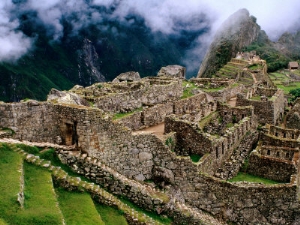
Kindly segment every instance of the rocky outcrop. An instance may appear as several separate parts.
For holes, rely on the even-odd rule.
[[[139,73],[138,72],[130,71],[131,72],[122,73],[115,78],[112,82],[115,83],[126,81],[127,82],[139,81],[141,78]]]
[[[203,60],[199,71],[197,77],[211,77],[220,68],[226,64],[233,57],[246,46],[257,40],[261,31],[260,27],[256,22],[256,18],[250,15],[246,9],[241,9],[232,15],[223,23],[221,27],[217,32],[212,43],[209,48],[205,57]]]
[[[167,76],[181,78],[185,78],[186,71],[185,67],[184,67],[177,65],[169,65],[165,67],[163,67],[161,68],[157,75],[160,76]]]
[[[98,61],[99,57],[91,41],[87,39],[83,39],[83,45],[78,57],[78,74],[81,84],[84,79],[86,81],[83,83],[88,83],[91,85],[92,83],[105,81],[105,77],[101,74]]]
[[[82,98],[78,95],[74,93],[70,92],[60,91],[56,89],[52,88],[48,96],[47,97],[47,101],[66,104],[79,105],[89,106],[89,104],[86,100]]]

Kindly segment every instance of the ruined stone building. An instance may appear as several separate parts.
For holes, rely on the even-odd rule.
[[[220,71],[215,78],[198,78],[188,81],[184,80],[185,69],[177,66],[162,69],[156,77],[140,78],[137,73],[123,74],[113,82],[99,83],[86,87],[76,86],[67,92],[51,91],[46,102],[29,101],[18,103],[0,103],[0,127],[7,127],[14,130],[13,138],[21,140],[56,143],[62,145],[74,145],[76,152],[58,151],[59,157],[75,171],[81,173],[95,182],[104,185],[115,194],[121,195],[125,193],[127,197],[142,207],[161,212],[166,204],[153,198],[146,203],[145,197],[152,188],[163,187],[171,196],[174,189],[177,193],[172,201],[185,204],[197,211],[203,211],[220,220],[241,224],[297,224],[300,218],[299,130],[283,128],[279,126],[283,121],[285,102],[283,92],[273,86],[267,76],[264,61],[254,71],[246,68],[251,66],[247,60],[235,59],[229,67],[234,69]],[[244,182],[232,183],[226,181],[238,173],[246,158],[249,158],[248,173],[279,181],[284,183],[269,186]],[[111,182],[103,181],[97,162],[104,164],[109,170],[117,172],[122,179],[116,177]],[[125,179],[129,179],[148,188],[130,193],[130,184],[122,185]],[[144,131],[144,129],[163,123],[164,131],[159,135]],[[191,160],[190,155],[197,155],[201,158],[197,161]],[[258,125],[264,127],[258,131]]]

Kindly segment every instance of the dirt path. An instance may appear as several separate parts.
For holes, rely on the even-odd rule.
[[[258,83],[257,82],[256,76],[252,73],[251,74],[254,81],[254,84]]]
[[[232,107],[235,107],[236,105],[236,101],[237,97],[235,97],[231,98],[227,103]]]
[[[159,137],[159,138],[163,137],[164,133],[164,131],[165,123],[160,123],[160,124],[147,128],[133,132],[133,134],[137,134],[150,133],[155,135]]]

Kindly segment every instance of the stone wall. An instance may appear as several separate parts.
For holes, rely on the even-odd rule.
[[[182,96],[183,92],[182,83],[182,79],[170,79],[168,80],[150,79],[149,78],[142,81],[137,81],[141,84],[137,90],[127,90],[120,92],[113,92],[100,97],[94,98],[95,106],[105,111],[112,112],[129,112],[146,105],[150,106],[178,99]]]
[[[203,118],[212,112],[216,111],[217,107],[217,103],[216,102],[212,97],[205,93],[201,93],[196,95],[189,98],[179,100],[174,103],[174,114],[186,114],[194,112],[200,112]]]
[[[273,146],[289,148],[295,149],[296,148],[300,149],[300,142],[294,139],[289,139],[281,138],[274,136],[271,135],[267,133],[262,133],[261,136],[262,145],[269,146]]]
[[[16,132],[15,137],[35,141],[43,141],[55,142],[57,135],[71,143],[76,142],[79,148],[88,153],[89,157],[96,157],[101,163],[127,177],[142,180],[154,178],[153,171],[161,170],[161,174],[155,174],[156,182],[162,179],[181,191],[182,197],[187,204],[206,211],[218,218],[222,218],[228,221],[243,224],[255,224],[259,223],[270,224],[292,224],[298,219],[300,206],[297,197],[297,185],[281,185],[269,186],[244,184],[240,185],[232,184],[201,174],[198,164],[194,164],[188,157],[180,157],[170,151],[168,146],[154,135],[131,135],[131,131],[112,121],[100,110],[91,108],[62,105],[52,105],[48,103],[37,104],[34,114],[30,113],[33,106],[23,103],[16,104],[0,104],[1,118],[0,126],[9,127],[13,124]],[[238,143],[253,124],[245,117],[232,131],[228,137],[229,143]],[[218,150],[222,153],[222,143],[217,140],[216,145],[211,145],[214,147],[218,146]],[[87,167],[82,164],[78,164],[78,169],[83,170]]]
[[[287,160],[282,160],[275,157],[262,155],[257,152],[263,150],[256,150],[251,153],[249,159],[249,165],[247,169],[247,172],[251,174],[269,179],[281,182],[284,182],[289,183],[291,178],[291,175],[297,174],[297,170],[295,166],[291,161]]]
[[[275,95],[278,90],[277,88],[269,88],[257,87],[256,94],[260,96],[273,97],[271,96]]]
[[[188,119],[195,121],[200,121],[201,119],[217,109],[217,104],[214,99],[205,93],[201,93],[191,97],[175,101],[171,101],[163,104],[158,104],[151,107],[144,107],[142,112],[137,112],[130,115],[122,118],[117,121],[121,124],[128,127],[133,130],[137,130],[155,125],[164,122],[166,116],[173,114],[181,115],[182,114],[190,114]]]
[[[222,87],[227,87],[233,84],[234,84],[235,80],[234,79],[230,79],[212,78],[192,78],[189,80],[197,85],[197,86],[202,85],[206,86],[212,84],[215,88]]]
[[[246,99],[243,95],[239,94],[237,96],[236,106],[247,106],[252,105],[254,108],[254,112],[258,117],[259,124],[260,123],[264,124],[268,123],[271,124],[275,124],[279,121],[278,120],[282,119],[284,113],[284,109],[286,101],[285,99],[282,91],[278,89],[276,93],[272,97],[271,99],[266,98],[265,101],[260,101],[248,99]]]
[[[269,134],[273,135],[280,138],[285,138],[297,140],[299,138],[300,132],[298,129],[284,129],[280,127],[271,125],[269,130]]]
[[[152,107],[146,108],[147,109],[143,110],[142,117],[143,123],[145,127],[149,127],[160,123],[164,122],[166,116],[172,114],[173,112],[173,104],[172,102],[168,102],[170,103],[156,105]]]
[[[207,93],[212,96],[219,101],[223,102],[227,102],[228,101],[232,98],[237,96],[237,94],[243,92],[245,89],[244,85],[240,85],[236,86],[231,86],[227,88],[225,88],[221,90],[215,91],[211,91]]]
[[[25,140],[41,142],[54,142],[56,137],[59,132],[59,127],[53,126],[56,122],[55,117],[54,119],[56,113],[52,105],[48,103],[44,103],[32,102],[31,101],[24,103],[18,103],[6,104],[4,103],[0,104],[0,127],[6,127],[10,128],[15,131],[14,137],[21,140]]]
[[[214,173],[222,164],[225,161],[231,156],[233,150],[239,144],[246,132],[256,127],[255,120],[251,117],[246,117],[232,127],[227,129],[225,134],[222,137],[211,135],[202,131],[198,126],[187,121],[181,120],[173,114],[173,116],[167,117],[165,121],[165,133],[176,132],[176,138],[177,142],[175,149],[176,154],[185,156],[193,154],[197,154],[203,156],[200,160],[198,164],[200,171],[210,174],[214,174]]]

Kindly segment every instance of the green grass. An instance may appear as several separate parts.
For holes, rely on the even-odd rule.
[[[218,114],[218,112],[214,112],[205,117],[199,122],[198,126],[202,129],[203,129],[214,117],[215,119]]]
[[[192,92],[192,90],[196,89],[200,89],[192,82],[187,81],[183,81],[182,85],[183,89],[184,89],[183,94],[181,97],[181,99],[184,99],[190,97],[194,95]]]
[[[22,165],[22,159],[20,155],[10,150],[10,148],[5,144],[0,144],[0,203],[0,215],[1,219],[9,224],[17,224],[14,221],[15,214],[21,210],[19,205],[17,201],[17,194],[20,190],[20,177],[21,173],[19,171]]]
[[[252,70],[262,69],[262,66],[257,64],[255,64],[248,67],[251,71]]]
[[[203,91],[208,92],[215,92],[221,90],[222,90],[226,87],[224,86],[220,86],[222,87],[214,88],[204,88]]]
[[[261,96],[252,96],[251,100],[260,101],[261,100]]]
[[[24,189],[25,201],[25,209],[21,212],[18,213],[18,216],[22,224],[62,224],[62,220],[63,220],[61,212],[57,204],[57,199],[54,190],[53,186],[51,173],[45,169],[35,166],[24,161],[25,191]]]
[[[98,212],[101,216],[102,220],[104,221],[105,225],[128,225],[128,224],[122,212],[119,210],[112,207],[97,203],[95,203],[95,206]]]
[[[95,225],[93,224],[103,225],[105,224],[102,220],[96,209],[91,197],[88,193],[84,192],[70,192],[64,189],[60,188],[56,188],[56,191],[60,207],[64,216],[65,221],[67,225],[79,225],[84,224]]]
[[[172,224],[172,220],[169,218],[162,215],[159,215],[153,212],[149,212],[144,210],[138,206],[131,202],[125,198],[120,198],[121,201],[137,211],[141,213],[143,213],[155,220],[158,221],[163,224],[168,225]]]
[[[135,113],[135,112],[139,112],[143,111],[143,107],[139,107],[141,108],[138,108],[130,112],[122,113],[118,113],[114,114],[113,119],[114,120],[120,119],[131,115]]]
[[[190,157],[192,161],[192,162],[196,163],[200,161],[198,160],[200,160],[202,156],[198,154],[191,154]]]
[[[235,182],[244,181],[258,183],[262,183],[268,185],[277,184],[280,182],[275,181],[260,177],[248,174],[243,172],[239,172],[237,176],[227,181],[231,182]]]
[[[276,86],[284,91],[284,94],[289,94],[289,93],[291,90],[300,88],[300,82],[293,82],[288,85],[279,84]]]

